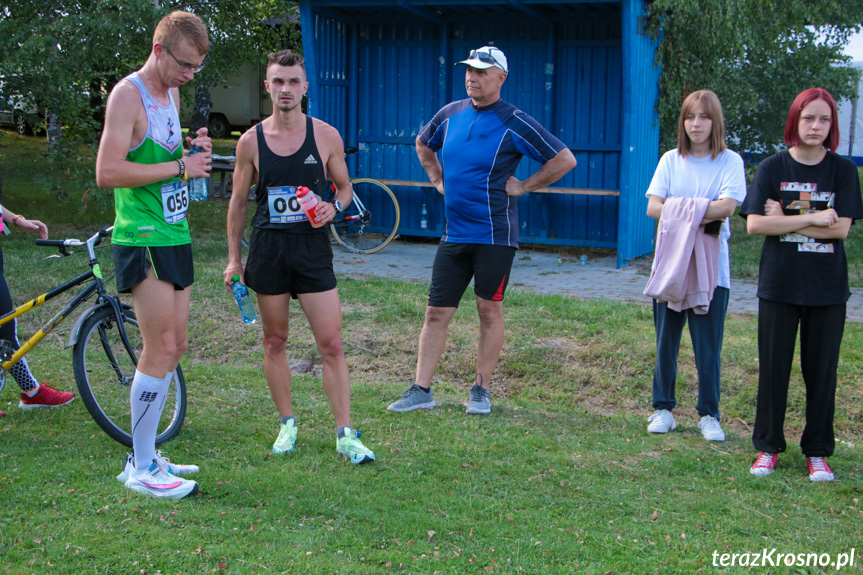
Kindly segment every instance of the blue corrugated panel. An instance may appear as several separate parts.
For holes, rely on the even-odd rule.
[[[522,241],[619,248],[622,260],[644,253],[644,239],[653,222],[645,219],[640,199],[655,166],[657,134],[653,106],[656,90],[652,43],[645,37],[632,38],[645,0],[623,0],[608,2],[518,0],[499,2],[471,0],[443,2],[407,0],[395,4],[369,0],[301,0],[306,58],[312,61],[316,77],[312,82],[312,113],[339,128],[350,145],[356,143],[360,150],[351,175],[426,182],[428,178],[415,156],[414,141],[422,125],[447,102],[465,97],[463,68],[453,65],[478,46],[494,43],[507,53],[511,70],[501,96],[537,119],[568,145],[576,155],[579,166],[556,185],[561,187],[621,190],[623,197],[604,195],[532,194],[519,200]],[[434,189],[415,187],[394,187],[403,210],[400,233],[439,235],[443,228],[443,199]],[[515,175],[522,180],[540,168],[537,162],[524,160]],[[420,213],[424,204],[429,213],[429,229],[420,229]],[[305,37],[309,30],[314,30],[314,43]]]
[[[654,109],[659,71],[652,64],[655,47],[652,38],[640,33],[638,22],[645,12],[645,0],[625,0],[623,4],[624,94],[623,108],[624,134],[621,174],[621,191],[617,256],[619,266],[626,265],[626,261],[652,252],[655,224],[654,220],[646,217],[647,200],[644,194],[650,182],[658,160],[658,123]],[[651,65],[645,65],[649,57]]]

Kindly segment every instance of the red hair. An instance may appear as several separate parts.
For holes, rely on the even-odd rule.
[[[784,133],[784,142],[790,146],[800,146],[799,127],[799,122],[802,110],[811,102],[817,100],[823,100],[831,108],[831,126],[822,146],[834,153],[838,147],[840,138],[837,118],[838,114],[836,102],[830,93],[824,89],[819,87],[805,90],[797,95],[792,103],[789,111]]]

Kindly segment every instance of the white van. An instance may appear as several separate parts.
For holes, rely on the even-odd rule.
[[[239,71],[227,79],[227,86],[216,85],[211,87],[210,95],[212,104],[209,118],[208,131],[210,138],[227,138],[232,131],[244,131],[272,114],[272,103],[264,87],[265,68],[257,64],[244,64]],[[190,125],[194,107],[184,101],[181,106],[181,125],[186,128]]]
[[[7,94],[4,88],[4,82],[0,79],[0,125],[12,127],[18,133],[22,135],[32,133],[33,129],[41,122],[41,116],[37,108],[29,102],[25,97],[15,94]]]

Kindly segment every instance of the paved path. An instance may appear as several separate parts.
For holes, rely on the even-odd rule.
[[[628,268],[616,269],[616,257],[607,257],[591,260],[583,267],[577,259],[551,252],[521,249],[516,253],[509,290],[522,290],[543,294],[562,294],[580,298],[609,299],[649,304],[651,300],[642,294],[649,272],[649,265],[642,260]],[[396,240],[376,254],[367,255],[352,254],[337,244],[333,247],[335,272],[353,277],[387,277],[428,284],[431,276],[431,268],[438,243],[410,242]],[[756,281],[732,280],[729,307],[729,313],[757,313]],[[863,289],[853,288],[847,311],[848,321],[863,322]]]

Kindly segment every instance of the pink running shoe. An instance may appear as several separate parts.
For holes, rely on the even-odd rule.
[[[64,392],[56,390],[47,383],[43,383],[40,388],[39,392],[33,397],[29,397],[23,393],[20,396],[19,408],[26,410],[42,407],[57,407],[71,403],[74,399],[74,394],[70,392]]]

